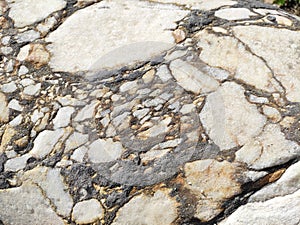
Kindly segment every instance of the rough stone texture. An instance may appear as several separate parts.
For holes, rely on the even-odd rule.
[[[155,192],[152,196],[149,196],[144,194],[137,196],[132,199],[121,209],[119,211],[115,220],[112,224],[115,225],[123,224],[150,225],[170,224],[177,218],[176,211],[176,201],[168,197],[168,193],[165,189],[165,191],[159,191]]]
[[[227,9],[221,9],[215,12],[215,16],[216,16],[223,19],[229,20],[233,20],[248,19],[250,18],[250,16],[256,15],[249,10],[244,8],[231,8]]]
[[[218,224],[222,225],[244,225],[248,224],[261,225],[267,225],[271,224],[275,225],[288,224],[299,224],[300,218],[299,214],[300,206],[300,189],[298,191],[290,195],[285,196],[281,197],[277,197],[264,202],[253,203],[249,203],[246,205],[240,207],[231,215],[225,220]]]
[[[179,85],[183,87],[185,90],[190,91],[196,94],[204,93],[208,92],[215,91],[219,85],[219,83],[211,77],[203,73],[195,67],[179,59],[174,61],[170,64],[170,68],[173,75],[177,81]]]
[[[180,4],[188,6],[190,6],[195,9],[208,10],[218,8],[225,5],[229,5],[227,6],[233,5],[237,3],[236,1],[226,0],[212,0],[208,1],[202,0],[198,1],[200,0],[152,0],[156,2],[167,3],[173,3]]]
[[[174,43],[172,35],[168,30],[175,27],[175,21],[182,19],[188,13],[174,6],[166,7],[151,7],[148,2],[130,1],[116,1],[103,1],[85,9],[77,12],[70,17],[54,32],[49,35],[47,41],[52,42],[49,48],[53,55],[51,59],[51,66],[56,70],[70,71],[74,72],[84,70],[88,70],[101,56],[105,56],[108,53],[121,47],[140,42],[144,44],[137,45],[136,51],[137,59],[131,58],[131,60],[143,60],[170,48],[170,44]],[[123,60],[123,54],[118,57],[113,54],[108,60],[109,68],[111,59],[115,59],[118,66],[120,60]],[[154,42],[145,48],[139,53],[139,48],[147,42]],[[128,26],[129,21],[135,21],[134,27]],[[63,60],[68,56],[72,55],[72,60]],[[89,21],[89,23],[82,26],[82,21]],[[116,22],[103,23],[104,19],[106,21],[114,21]],[[159,41],[157,48],[155,42]],[[155,51],[150,50],[155,46]],[[126,64],[131,61],[125,61]]]
[[[14,25],[18,27],[23,27],[42,20],[43,19],[53,12],[61,9],[65,7],[66,3],[65,1],[61,0],[15,0],[9,5],[11,8],[9,14],[9,15],[14,21]]]
[[[299,169],[300,141],[299,50],[300,18],[275,7],[258,1],[204,0],[34,0],[0,0],[0,224],[119,224],[123,225],[166,224],[174,225],[219,224],[295,224],[299,225]]]
[[[184,168],[185,173],[186,177],[186,188],[190,189],[194,195],[197,200],[197,207],[195,217],[199,218],[202,221],[208,221],[216,216],[223,211],[222,203],[233,196],[240,193],[240,185],[235,178],[235,176],[237,173],[237,168],[233,165],[226,161],[220,162],[209,159],[207,160],[203,160],[187,163]],[[210,179],[212,177],[215,179]]]
[[[2,93],[0,91],[0,122],[8,122],[9,116],[9,109],[7,105],[6,96]]]
[[[36,138],[34,142],[34,146],[30,152],[31,155],[38,158],[43,158],[53,150],[53,148],[58,141],[63,135],[64,134],[64,130],[63,129],[59,129],[54,131],[46,130],[40,133]]]
[[[270,167],[284,163],[300,155],[300,146],[296,143],[292,141],[286,140],[284,134],[280,131],[280,127],[274,124],[270,124],[265,126],[262,133],[258,136],[247,142],[245,144],[236,154],[236,160],[244,162],[251,168],[257,169],[261,169],[265,168]]]
[[[103,215],[103,211],[104,211],[100,203],[95,199],[91,199],[89,200],[83,201],[76,204],[73,209],[72,215],[72,219],[78,224],[86,224],[91,223],[98,219],[101,219]]]
[[[88,154],[89,158],[93,163],[108,162],[115,160],[120,157],[123,150],[122,144],[119,142],[113,142],[112,139],[104,140],[99,139],[95,141],[89,146]]]
[[[30,183],[26,183],[19,187],[14,188],[6,190],[0,190],[0,206],[1,208],[0,213],[0,217],[4,224],[12,224],[16,225],[31,224],[36,224],[63,225],[64,223],[62,219],[58,216],[54,212],[51,207],[48,200],[44,197],[41,191],[37,186]]]
[[[264,62],[263,60],[247,51],[245,46],[240,42],[236,38],[228,36],[218,36],[215,34],[211,34],[205,30],[200,32],[195,36],[199,39],[198,46],[203,48],[200,55],[200,59],[204,61],[210,65],[210,66],[219,67],[229,71],[236,79],[240,79],[247,83],[256,87],[256,88],[271,92],[276,91],[280,91],[282,89],[274,78],[272,78],[272,72]],[[211,57],[215,52],[219,52],[215,57]]]
[[[288,100],[295,102],[300,102],[300,91],[299,93],[300,85],[300,65],[298,60],[299,58],[300,51],[298,43],[299,43],[300,33],[296,31],[286,30],[288,29],[282,29],[278,30],[273,28],[254,26],[244,27],[239,26],[234,28],[233,29],[235,35],[243,42],[257,55],[264,58],[268,62],[268,66],[273,70],[275,76],[282,84],[286,88]],[[289,60],[294,59],[296,60]]]
[[[265,117],[260,114],[255,106],[248,103],[244,96],[244,88],[232,82],[226,82],[213,93],[208,95],[205,105],[200,114],[201,121],[205,128],[208,135],[221,149],[228,149],[243,145],[249,141],[253,137],[259,134],[263,127],[266,121]]]
[[[66,193],[67,187],[63,182],[62,178],[60,175],[60,169],[54,169],[43,167],[38,167],[34,169],[26,172],[23,178],[25,180],[29,179],[34,183],[38,184],[45,194],[50,201],[54,204],[56,208],[56,212],[60,215],[64,216],[68,216],[72,209],[73,205],[73,201],[71,197],[67,191]]]
[[[73,107],[64,107],[58,110],[56,117],[53,119],[54,129],[55,129],[68,126],[69,122],[70,124],[71,117],[75,110]]]
[[[265,201],[275,197],[291,194],[300,189],[300,162],[297,162],[289,167],[281,177],[279,180],[274,183],[267,186],[258,191],[250,197],[249,202],[252,202]]]

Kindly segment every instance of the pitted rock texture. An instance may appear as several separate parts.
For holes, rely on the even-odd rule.
[[[299,224],[300,93],[300,19],[275,7],[257,1],[201,0],[139,0],[18,1],[4,1],[0,2],[0,167],[0,224],[102,224],[159,225],[234,224]]]

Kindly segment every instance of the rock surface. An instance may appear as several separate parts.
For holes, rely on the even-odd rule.
[[[218,224],[222,225],[275,224],[299,224],[300,95],[300,18],[272,6],[257,1],[209,0],[67,0],[1,0],[0,8],[0,224],[68,224],[141,225]]]

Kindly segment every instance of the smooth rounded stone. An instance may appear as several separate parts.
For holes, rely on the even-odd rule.
[[[209,10],[221,7],[222,6],[229,6],[237,4],[237,2],[236,1],[226,0],[208,0],[210,1],[202,0],[162,0],[151,0],[155,2],[166,3],[173,3],[188,6],[186,7],[190,7],[193,9]]]
[[[81,146],[87,142],[89,137],[87,134],[82,134],[78,132],[75,132],[69,136],[65,143],[65,147],[64,151],[67,152],[71,150],[79,147],[80,146]]]
[[[15,36],[15,38],[17,42],[18,43],[31,42],[39,38],[40,36],[39,32],[38,32],[34,30],[30,30],[26,31]]]
[[[51,43],[48,48],[52,54],[50,65],[54,70],[74,72],[86,70],[93,67],[99,67],[98,59],[103,58],[100,69],[108,67],[109,68],[134,61],[143,61],[156,55],[170,48],[174,43],[171,29],[176,27],[175,21],[182,19],[188,12],[175,6],[153,5],[143,1],[122,1],[118,0],[116,1],[103,1],[76,12],[71,16],[57,29],[46,38],[46,41]],[[134,22],[134,27],[127,25]],[[103,21],[112,21],[109,23],[103,23]],[[131,54],[125,53],[130,50]]]
[[[177,217],[177,209],[178,203],[173,199],[168,196],[168,190],[160,190],[151,195],[142,194],[133,198],[118,211],[116,218],[112,224],[113,225],[133,224],[138,225],[150,225],[173,224],[173,223]]]
[[[1,153],[7,150],[6,148],[9,143],[10,143],[12,138],[14,137],[17,132],[14,128],[10,126],[8,126],[4,127],[5,130],[3,134],[1,131],[2,135],[0,145],[0,153]]]
[[[13,99],[9,102],[8,106],[9,108],[17,111],[23,111],[24,107],[20,105],[19,101],[15,99]]]
[[[91,199],[80,202],[78,202],[73,208],[72,215],[72,219],[78,224],[87,224],[92,223],[98,219],[100,219],[103,217],[104,211],[103,207],[101,205],[98,200],[94,199]]]
[[[275,108],[269,106],[265,106],[264,104],[263,108],[262,106],[263,112],[268,118],[269,119],[274,123],[275,123],[279,122],[282,118],[282,117],[279,111]]]
[[[28,68],[26,66],[22,65],[21,65],[18,72],[18,76],[24,75],[25,74],[29,72]],[[26,78],[23,80],[28,79],[30,78]],[[21,82],[23,81],[19,82],[22,84]]]
[[[190,91],[196,94],[205,93],[214,91],[218,88],[219,84],[215,79],[204,73],[196,67],[190,64],[189,63],[179,59],[172,61],[170,65],[170,69],[172,74],[177,81],[179,85],[183,87],[185,90]]]
[[[205,129],[209,137],[223,150],[233,148],[240,145],[244,145],[246,143],[253,137],[260,133],[266,121],[266,118],[260,114],[255,105],[248,103],[244,96],[245,91],[243,87],[233,82],[225,82],[216,91],[208,95],[203,109],[200,114],[200,118]]]
[[[30,47],[29,43],[28,45],[26,45],[21,48],[20,49],[20,50],[17,56],[17,60],[22,61],[23,61],[28,57],[30,48]],[[27,72],[19,74],[20,75],[26,74],[28,71],[27,69]]]
[[[72,156],[71,154],[71,159],[76,161],[79,162],[83,162],[85,154],[87,153],[88,149],[87,147],[83,146],[82,146],[78,148],[73,152]]]
[[[54,131],[49,130],[45,130],[39,133],[37,137],[36,137],[34,141],[34,145],[32,149],[32,150],[28,153],[34,157],[41,158],[42,158],[49,154],[53,149],[55,145],[59,142],[60,138],[64,135],[64,130],[62,129],[58,129]]]
[[[5,163],[4,168],[5,171],[11,171],[15,172],[24,169],[27,164],[27,160],[31,157],[29,154],[24,154],[26,155],[22,155],[22,156],[10,159]]]
[[[248,9],[244,8],[229,8],[225,9],[221,9],[215,12],[215,16],[223,19],[230,20],[234,20],[249,19],[251,15],[252,16],[258,15],[252,12]]]
[[[92,118],[95,110],[95,108],[99,102],[95,100],[93,101],[89,104],[84,106],[79,112],[78,110],[76,117],[75,115],[74,121],[79,122],[84,121],[84,120]]]
[[[248,202],[252,202],[265,201],[278,196],[283,196],[291,194],[300,189],[300,162],[297,162],[289,167],[285,172],[280,178],[280,179],[273,183],[260,189],[249,198]]]
[[[186,182],[185,187],[190,190],[197,200],[197,206],[196,212],[194,216],[198,218],[202,221],[209,221],[223,211],[222,203],[233,196],[241,192],[241,184],[235,178],[239,172],[237,166],[233,164],[226,161],[220,162],[210,159],[205,160],[200,160],[188,163],[184,166],[184,170],[186,178]]]
[[[6,96],[2,93],[0,91],[0,122],[4,122],[4,123],[8,122],[9,118],[9,111],[8,104],[6,100]]]
[[[67,106],[68,107],[63,107],[59,109],[57,113],[55,118],[53,120],[54,129],[65,127],[69,125],[71,118],[72,114],[76,111],[75,110],[73,107]]]
[[[119,142],[115,142],[111,139],[104,140],[100,139],[99,139],[89,145],[88,153],[88,157],[91,162],[96,163],[100,163],[113,161],[119,158],[124,150],[123,145]]]
[[[300,50],[299,45],[300,33],[299,29],[294,31],[286,29],[278,29],[270,27],[252,26],[238,26],[232,28],[236,36],[250,48],[252,52],[259,56],[264,58],[267,62],[269,67],[273,70],[275,76],[282,84],[286,90],[286,96],[289,101],[296,102],[300,102],[300,72],[300,56],[299,58]]]
[[[300,218],[300,213],[299,215],[300,207],[300,189],[292,194],[284,196],[277,197],[264,202],[249,203],[245,205],[241,206],[233,213],[227,218],[219,223],[219,225],[247,225],[251,224],[256,225],[270,225],[295,224],[299,224]]]
[[[62,9],[66,6],[66,2],[62,0],[17,0],[13,1],[9,4],[10,8],[9,15],[14,21],[14,25],[17,27],[23,27],[42,20],[47,17],[51,13]]]
[[[2,54],[7,55],[8,55],[13,52],[13,49],[10,47],[1,47],[1,49],[0,49],[2,53]]]
[[[248,51],[245,45],[237,39],[233,37],[229,36],[221,36],[213,33],[209,33],[207,29],[201,31],[197,33],[195,37],[198,41],[197,46],[202,48],[199,58],[211,66],[221,68],[226,70],[231,73],[232,76],[237,79],[254,86],[259,89],[269,92],[281,92],[283,91],[281,87],[278,83],[272,76],[272,72],[269,68],[267,64],[260,58]]]
[[[17,91],[17,87],[15,82],[13,80],[12,82],[5,84],[4,83],[1,87],[2,92],[7,93],[11,93],[15,91],[16,89]]]
[[[36,83],[38,84],[30,85],[26,86],[23,91],[23,94],[29,96],[36,96],[40,93],[41,87],[41,83]]]
[[[244,145],[240,150],[236,152],[236,160],[247,164],[249,168],[257,169],[258,170],[282,164],[300,155],[300,146],[295,142],[286,139],[284,133],[282,133],[278,124],[268,124],[263,129],[262,133],[257,136],[252,138],[247,142]]]
[[[45,198],[42,192],[38,186],[30,183],[31,182],[25,182],[22,186],[5,190],[0,190],[0,215],[1,221],[5,224],[23,225],[26,224],[39,224],[60,225],[64,225],[63,220],[55,213],[51,207],[49,200]]]
[[[58,214],[66,217],[69,216],[73,206],[73,200],[67,190],[68,188],[63,182],[63,178],[60,174],[60,169],[55,169],[44,167],[37,167],[33,169],[25,172],[25,173],[22,177],[23,180],[30,180],[34,183],[39,185],[45,195],[51,202],[51,203],[55,205],[56,211]]]

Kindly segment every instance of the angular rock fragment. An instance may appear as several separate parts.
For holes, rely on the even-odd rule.
[[[237,166],[226,161],[220,162],[210,159],[205,160],[201,160],[189,163],[186,164],[184,168],[186,179],[186,188],[190,190],[193,195],[197,198],[197,207],[195,217],[199,218],[202,221],[209,221],[223,211],[222,203],[230,198],[235,195],[241,193],[241,184],[237,181],[237,177],[239,173],[239,170]]]
[[[88,200],[84,200],[86,201],[79,202],[74,206],[72,214],[72,219],[78,224],[84,224],[93,223],[95,220],[100,219],[103,217],[104,210],[100,203],[95,199],[92,199]]]
[[[182,86],[185,90],[190,91],[196,94],[205,93],[213,91],[215,91],[219,85],[219,83],[214,79],[208,75],[204,73],[192,65],[186,62],[179,59],[178,59],[171,62],[170,67],[172,74],[175,78],[180,86]]]
[[[168,224],[172,224],[177,217],[177,205],[176,201],[172,199],[168,196],[168,192],[161,190],[155,192],[152,196],[150,196],[143,194],[135,197],[122,207],[117,214],[116,218],[112,224],[112,225],[135,224],[155,225]]]
[[[299,224],[300,218],[299,212],[300,210],[300,189],[292,194],[284,196],[277,197],[264,202],[249,203],[240,207],[232,214],[228,218],[218,224],[222,225],[244,225],[255,224],[266,225],[273,224],[271,225],[294,224]]]
[[[51,65],[54,70],[67,71],[73,72],[87,70],[106,54],[115,50],[111,57],[107,57],[98,64],[103,68],[107,63],[108,67],[140,61],[143,61],[156,55],[169,48],[174,42],[172,35],[171,29],[176,27],[175,21],[179,20],[185,16],[188,12],[174,6],[164,7],[159,5],[152,7],[148,2],[140,1],[125,1],[103,1],[76,12],[71,16],[55,31],[50,34],[46,40],[53,43],[48,47],[53,55],[51,59]],[[116,21],[104,24],[103,21]],[[122,47],[126,49],[118,51]],[[129,50],[132,54],[126,54]],[[128,25],[134,23],[133,27]],[[89,20],[89,24],[84,22]],[[125,59],[129,57],[129,61]]]
[[[28,182],[19,187],[9,189],[5,190],[0,190],[0,217],[4,224],[13,224],[17,225],[30,224],[39,224],[60,225],[64,224],[63,220],[53,211],[49,202],[44,196],[41,190],[35,185]]]
[[[262,169],[282,164],[300,155],[300,146],[295,142],[286,139],[284,135],[281,131],[279,125],[275,124],[269,124],[264,127],[263,132],[259,134],[259,136],[255,137],[247,142],[245,144],[236,154],[236,160],[238,161],[245,162],[250,168],[257,169]]]
[[[282,84],[286,88],[287,96],[288,100],[295,102],[300,102],[300,56],[299,58],[300,52],[299,42],[300,36],[300,31],[294,31],[286,29],[278,29],[270,27],[252,26],[238,26],[233,28],[234,34],[251,49],[251,51],[260,57],[262,57],[273,71],[275,76]]]
[[[18,27],[23,27],[39,21],[45,18],[50,14],[55,11],[59,10],[65,7],[66,3],[64,0],[16,0],[9,4],[10,8],[9,15],[14,21],[14,25]]]
[[[244,96],[244,88],[232,82],[226,82],[219,87],[216,92],[209,94],[206,100],[206,102],[200,114],[201,121],[209,137],[223,150],[243,145],[253,137],[259,134],[263,127],[266,121],[265,117],[259,113],[255,105],[248,103]]]

